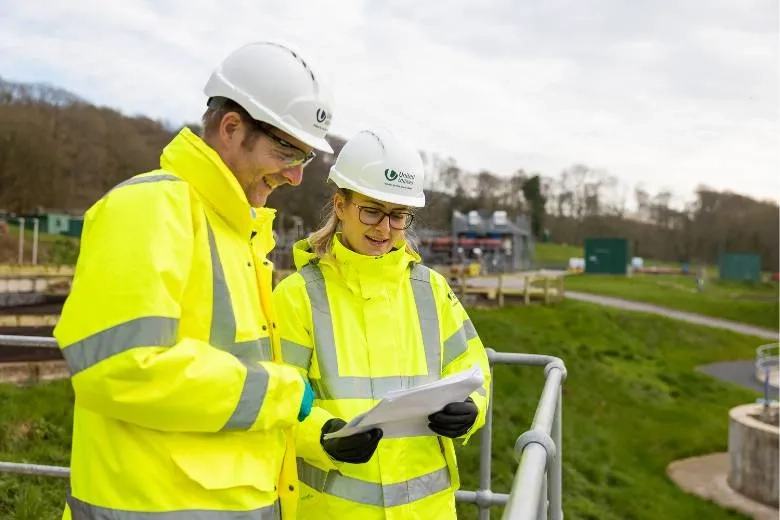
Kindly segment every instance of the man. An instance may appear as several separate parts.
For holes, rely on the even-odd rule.
[[[271,292],[272,267],[265,257],[273,247],[272,226],[275,211],[263,207],[269,194],[283,184],[299,185],[303,169],[317,150],[333,153],[325,138],[331,119],[330,93],[306,57],[276,42],[258,42],[235,49],[212,75],[204,88],[208,101],[201,138],[185,128],[163,149],[160,169],[135,176],[115,187],[87,211],[73,287],[54,333],[71,370],[75,399],[70,485],[64,519],[259,520],[296,517],[297,483],[293,450],[288,444],[293,426],[307,416],[311,407],[312,391],[293,367],[272,362],[281,356]]]

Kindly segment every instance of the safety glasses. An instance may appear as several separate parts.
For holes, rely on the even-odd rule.
[[[294,145],[271,132],[266,125],[261,125],[262,133],[273,141],[276,145],[279,153],[275,155],[288,167],[307,166],[317,156],[313,150],[307,153]]]

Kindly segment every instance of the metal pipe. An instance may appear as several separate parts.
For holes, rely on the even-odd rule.
[[[548,517],[548,493],[549,491],[547,474],[549,471],[549,467],[547,467],[542,479],[542,488],[540,492],[539,505],[537,513],[537,520],[546,520]]]
[[[494,353],[493,358],[494,363],[513,365],[545,366],[551,363],[562,363],[561,359],[553,356],[532,354],[506,353]]]
[[[531,443],[524,449],[519,468],[514,479],[508,502],[504,510],[502,520],[535,520],[540,504],[542,485],[547,457],[546,450],[539,444]]]
[[[486,413],[485,424],[480,432],[480,465],[479,492],[483,492],[491,493],[491,473],[492,469],[491,465],[492,451],[492,429],[493,409],[492,405],[493,387],[493,369],[491,364],[490,371],[490,381],[489,396]],[[482,500],[478,500],[479,512],[479,520],[490,520],[490,504]],[[476,498],[481,499],[480,494]],[[493,351],[492,356],[496,355]]]
[[[548,373],[539,403],[537,407],[531,429],[540,430],[549,435],[551,433],[556,411],[558,399],[558,395],[563,377],[563,371],[558,367],[553,367]]]
[[[33,336],[9,335],[0,335],[0,345],[6,346],[29,347],[39,347],[58,348],[58,344],[55,338],[51,337]]]
[[[477,504],[481,501],[487,503],[492,506],[505,506],[509,500],[509,495],[505,493],[495,493],[491,492],[490,494],[480,493],[475,491],[463,490],[459,490],[455,492],[456,497],[456,501],[466,503]]]
[[[555,457],[552,464],[552,467],[548,468],[548,495],[550,520],[563,520],[562,501],[562,396],[563,392],[560,386],[557,392],[557,404],[552,429],[552,438],[556,448]]]
[[[520,445],[521,435],[515,448],[522,450],[518,454],[520,458],[520,463],[515,477],[507,506],[504,511],[503,519],[510,520],[535,520],[541,506],[541,502],[546,499],[547,491],[542,498],[544,481],[549,459],[554,460],[556,445],[546,447],[539,442],[532,441],[525,445]],[[540,438],[549,437],[556,419],[560,388],[564,375],[565,368],[560,360],[548,364],[545,370],[546,378],[542,394],[534,418],[531,431],[539,432]]]
[[[70,474],[69,468],[56,466],[30,464],[22,463],[0,462],[0,473],[7,473],[32,475],[58,477],[63,478],[68,478]]]

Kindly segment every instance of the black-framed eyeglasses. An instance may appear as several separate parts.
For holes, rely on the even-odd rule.
[[[352,205],[356,206],[359,210],[359,218],[360,222],[366,225],[378,225],[388,216],[390,227],[397,230],[404,230],[410,227],[415,216],[410,211],[395,210],[387,212],[372,206],[364,206],[351,202]]]

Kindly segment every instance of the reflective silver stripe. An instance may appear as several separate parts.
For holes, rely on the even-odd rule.
[[[477,333],[470,319],[466,319],[457,331],[444,342],[444,353],[443,366],[446,367],[451,362],[467,351],[468,347],[468,341],[477,337]]]
[[[324,278],[318,266],[311,263],[301,269],[300,273],[306,282],[306,286],[311,306],[315,347],[321,378],[311,380],[312,387],[319,399],[375,399],[380,398],[390,391],[410,388],[439,379],[441,372],[441,347],[437,307],[430,282],[430,269],[416,264],[412,269],[410,280],[414,294],[423,341],[428,371],[427,375],[374,377],[340,376],[339,373],[332,319]]]
[[[213,301],[211,326],[209,343],[213,346],[230,352],[237,356],[250,361],[267,361],[271,359],[270,339],[266,338],[237,343],[235,339],[237,330],[236,319],[230,295],[215,238],[211,225],[207,222],[207,229],[212,267],[212,279]]]
[[[442,368],[440,328],[439,324],[438,309],[430,279],[432,270],[419,264],[414,264],[411,269],[410,280],[415,300],[426,357],[429,375],[435,375],[437,380],[440,375]]]
[[[69,366],[72,376],[96,364],[113,356],[137,347],[155,346],[170,347],[176,342],[179,320],[174,318],[154,316],[138,318],[104,330],[63,348],[61,353]]]
[[[64,358],[68,364],[72,376],[104,360],[133,348],[148,346],[159,346],[168,347],[175,344],[179,323],[178,319],[167,317],[149,316],[132,320],[101,331],[68,346],[63,347],[62,352]],[[126,180],[113,187],[110,191],[129,185],[167,181],[180,181],[181,179],[169,174],[156,174],[143,177],[134,177]]]
[[[360,480],[342,475],[334,471],[327,472],[312,465],[299,458],[298,463],[299,480],[315,490],[330,495],[365,505],[380,507],[391,507],[409,504],[451,488],[449,470],[445,467],[431,473],[405,481],[391,484],[384,484]]]
[[[282,338],[281,343],[281,349],[283,361],[307,371],[309,368],[313,350],[304,346]]]
[[[166,512],[148,512],[132,511],[101,507],[89,504],[73,497],[68,493],[67,502],[71,511],[72,520],[277,520],[281,520],[280,506],[278,501],[271,505],[262,508],[246,511],[193,510],[182,510]]]
[[[158,174],[141,177],[133,177],[122,182],[113,187],[108,193],[120,188],[131,185],[165,181],[182,181],[182,179],[170,174],[162,173],[164,174]]]
[[[244,386],[233,414],[221,430],[248,430],[255,422],[261,410],[269,382],[269,374],[264,368],[258,365],[259,361],[271,360],[271,351],[270,338],[263,338],[246,342],[236,343],[236,319],[213,231],[207,219],[207,227],[212,267],[212,280],[213,294],[212,317],[209,343],[213,346],[231,353],[243,363],[247,370]]]

